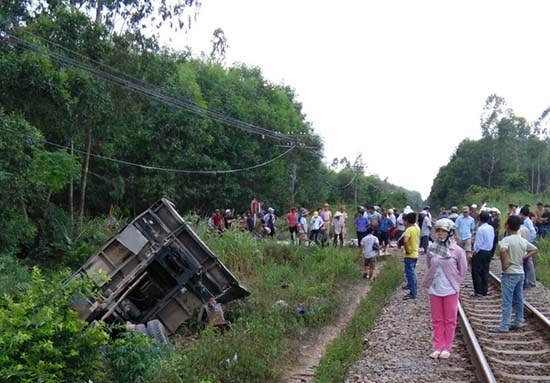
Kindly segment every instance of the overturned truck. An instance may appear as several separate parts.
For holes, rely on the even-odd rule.
[[[223,322],[223,313],[219,313],[223,303],[249,295],[248,291],[239,285],[237,280],[218,258],[194,232],[178,213],[173,203],[164,197],[141,214],[114,236],[72,276],[71,280],[104,272],[108,278],[95,283],[102,292],[103,298],[95,300],[85,299],[77,307],[80,317],[90,322],[98,320],[108,323],[126,324],[129,330],[141,331],[160,341],[167,342],[166,336],[174,333],[185,321],[194,316],[201,317],[205,310],[212,313],[211,322]]]

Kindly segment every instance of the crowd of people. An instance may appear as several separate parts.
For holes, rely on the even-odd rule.
[[[550,205],[538,201],[533,212],[528,204],[519,207],[516,203],[510,203],[504,218],[498,208],[474,204],[458,209],[455,205],[449,209],[441,208],[437,217],[432,217],[430,206],[416,212],[408,205],[400,213],[394,208],[385,209],[372,205],[366,207],[358,206],[352,221],[348,223],[348,215],[343,204],[333,213],[328,202],[311,212],[304,208],[291,207],[281,224],[273,208],[262,209],[262,203],[254,199],[250,210],[235,219],[233,210],[227,209],[223,214],[216,208],[208,222],[209,227],[221,232],[236,224],[244,231],[256,232],[265,237],[275,239],[280,227],[286,228],[292,242],[298,245],[342,246],[346,243],[358,247],[363,260],[364,278],[372,281],[375,277],[375,261],[378,256],[388,254],[388,247],[403,248],[405,277],[407,282],[403,289],[408,291],[403,300],[413,300],[417,298],[416,264],[420,253],[426,255],[428,270],[420,285],[429,291],[434,350],[429,357],[443,359],[449,358],[455,334],[460,287],[470,263],[473,289],[472,298],[481,299],[488,295],[489,271],[490,262],[494,259],[498,243],[498,256],[502,265],[502,318],[499,326],[488,328],[489,332],[507,332],[521,327],[523,323],[523,290],[536,287],[535,264],[532,257],[537,253],[536,240],[550,235]],[[347,229],[352,227],[351,222],[355,228],[357,238],[348,238]],[[499,241],[501,225],[504,225],[504,237]]]

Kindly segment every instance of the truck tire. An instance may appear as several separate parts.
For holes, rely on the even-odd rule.
[[[146,332],[149,337],[163,344],[168,344],[169,342],[163,325],[160,321],[155,319],[148,322],[147,323]]]

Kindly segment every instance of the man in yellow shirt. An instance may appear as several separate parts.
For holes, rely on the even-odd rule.
[[[420,229],[416,222],[417,218],[416,213],[411,212],[405,215],[405,222],[406,229],[404,233],[404,265],[407,282],[410,292],[403,299],[405,300],[416,299],[417,293],[415,270],[418,257],[418,253],[420,236]]]

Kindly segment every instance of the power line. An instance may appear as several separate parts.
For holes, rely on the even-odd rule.
[[[105,72],[72,59],[64,55],[54,52],[47,48],[35,44],[29,41],[15,36],[5,31],[5,36],[14,43],[20,47],[48,55],[52,59],[61,63],[67,65],[81,69],[95,76],[107,81],[123,87],[139,94],[145,95],[167,105],[179,108],[198,115],[207,118],[220,122],[226,125],[241,129],[258,135],[296,143],[299,136],[284,134],[277,132],[248,123],[242,121],[215,111],[209,110],[187,100],[177,99],[157,92],[148,84],[144,86],[137,84],[115,75]],[[82,57],[86,57],[67,48],[62,47],[67,51],[77,54]],[[61,47],[58,43],[50,42],[56,46]],[[49,40],[36,36],[41,39],[48,41]],[[26,32],[34,36],[34,33]]]
[[[167,168],[141,164],[109,157],[94,153],[88,154],[93,157],[117,163],[128,166],[136,167],[148,170],[169,172],[183,174],[206,174],[211,175],[235,173],[257,169],[265,166],[281,158],[289,153],[297,147],[293,146],[286,151],[267,161],[254,165],[242,168],[222,170],[192,170]],[[2,124],[0,124],[0,129],[14,133],[24,137],[31,138],[54,147],[71,150],[70,147],[52,142],[44,139],[40,139],[35,137],[6,127]],[[76,152],[84,155],[88,152],[78,149],[73,149]]]

